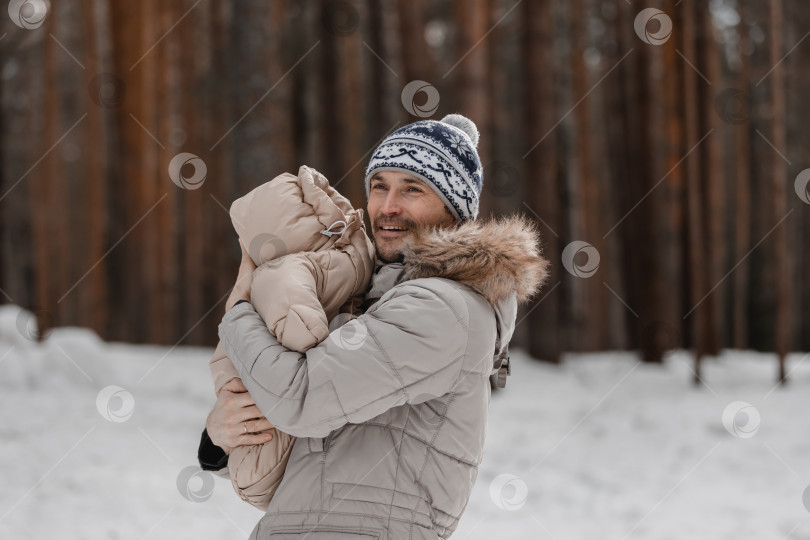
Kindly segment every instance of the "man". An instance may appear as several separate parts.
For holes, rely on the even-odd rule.
[[[202,467],[222,471],[228,457],[216,448],[261,443],[271,426],[296,437],[283,479],[251,538],[429,539],[448,538],[455,529],[469,499],[483,451],[492,376],[499,376],[501,386],[508,370],[506,349],[514,328],[517,305],[533,295],[547,276],[547,262],[539,253],[537,230],[522,217],[476,223],[483,176],[476,148],[479,133],[469,118],[450,114],[441,121],[419,121],[393,132],[375,151],[366,170],[367,210],[378,257],[363,315],[334,330],[326,340],[302,354],[280,346],[250,304],[247,294],[226,313],[219,327],[220,338],[249,395],[235,383],[234,392],[222,392],[208,419],[199,454]],[[243,246],[243,263],[238,280],[250,279],[252,268]]]

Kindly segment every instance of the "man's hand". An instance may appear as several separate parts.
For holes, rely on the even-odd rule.
[[[274,429],[273,425],[266,419],[249,394],[239,378],[235,378],[224,385],[213,408],[206,421],[207,432],[213,443],[229,454],[232,447],[261,444],[271,441],[274,435],[268,431]]]
[[[257,268],[241,241],[239,241],[242,252],[242,257],[236,282],[226,303],[226,311],[230,310],[236,302],[242,299],[250,301],[250,294],[253,277],[253,272]]]

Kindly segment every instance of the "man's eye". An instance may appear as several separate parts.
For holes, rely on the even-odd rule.
[[[383,187],[382,184],[376,184],[372,186],[372,189],[375,189],[379,187]]]
[[[408,189],[412,189],[418,192],[422,192],[422,190],[414,187],[412,187]]]

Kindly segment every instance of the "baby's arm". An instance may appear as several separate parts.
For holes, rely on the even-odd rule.
[[[251,303],[264,322],[271,334],[283,345],[293,351],[304,352],[325,339],[329,335],[328,320],[318,295],[318,283],[315,277],[323,272],[317,268],[307,253],[295,253],[264,263],[255,270],[251,291]]]

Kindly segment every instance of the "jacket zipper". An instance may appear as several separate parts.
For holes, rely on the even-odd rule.
[[[325,477],[326,479],[326,463],[327,453],[331,443],[335,430],[333,430],[323,439],[322,452],[321,486],[321,508],[325,509],[325,502],[327,499]]]
[[[335,430],[331,431],[324,440],[323,449],[325,454],[328,450],[332,440]]]

